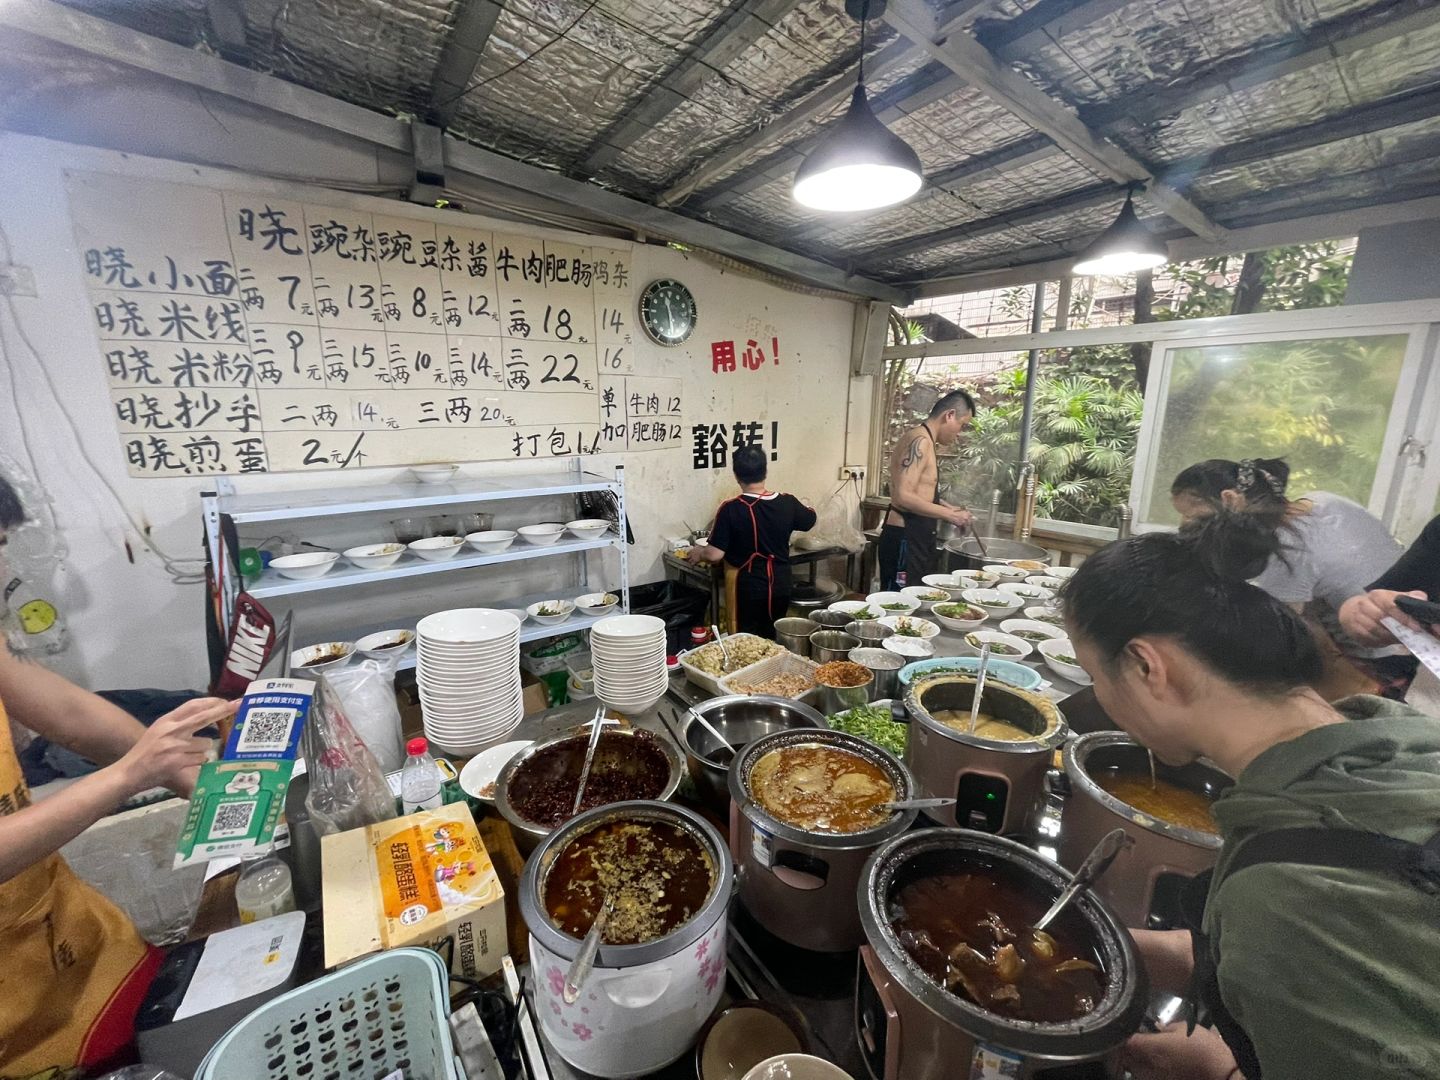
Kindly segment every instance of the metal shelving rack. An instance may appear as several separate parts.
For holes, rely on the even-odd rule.
[[[613,532],[598,540],[580,540],[570,537],[550,546],[527,545],[520,539],[507,551],[493,555],[464,553],[444,562],[426,562],[406,553],[397,564],[382,570],[364,570],[344,562],[322,577],[304,580],[287,579],[268,568],[246,590],[259,601],[364,585],[470,571],[487,566],[558,557],[577,557],[580,587],[589,586],[588,552],[613,548],[618,551],[619,579],[620,610],[628,614],[630,607],[624,465],[615,466],[613,480],[584,471],[577,457],[565,473],[537,474],[520,473],[437,485],[409,483],[239,494],[230,477],[219,477],[215,491],[201,494],[206,541],[213,565],[222,558],[222,521],[228,517],[236,526],[377,513],[432,510],[446,507],[607,491],[617,500],[618,521]],[[528,621],[522,624],[521,643],[549,638],[590,628],[599,618],[577,614],[559,625],[541,626]],[[228,586],[221,598],[222,625],[228,629],[240,587],[233,574],[225,576]],[[520,608],[555,596],[551,594],[506,599],[503,606]],[[356,630],[356,638],[374,630],[401,627],[406,619]],[[414,666],[412,652],[401,661],[401,668]]]

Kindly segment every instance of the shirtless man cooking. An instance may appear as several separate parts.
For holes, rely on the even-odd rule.
[[[939,562],[936,547],[936,522],[944,519],[962,529],[971,525],[974,516],[966,510],[940,502],[936,445],[952,446],[974,418],[975,402],[968,392],[960,388],[938,398],[927,419],[904,434],[896,444],[890,463],[891,504],[880,537],[879,556],[882,589],[894,590],[898,572],[904,569],[908,585],[920,585],[924,576],[935,572]]]

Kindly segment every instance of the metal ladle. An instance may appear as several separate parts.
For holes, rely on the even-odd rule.
[[[983,641],[979,657],[976,686],[972,703],[969,729],[969,733],[973,734],[977,725],[981,702],[985,686],[990,652],[990,641]]]
[[[604,716],[604,706],[598,708],[591,724],[591,730],[586,752],[583,762],[572,813],[572,817],[579,814],[586,784],[592,769],[595,754],[600,736],[606,724]]]
[[[1033,931],[1043,931],[1075,897],[1088,888],[1106,871],[1120,852],[1133,844],[1135,840],[1122,829],[1117,828],[1106,834],[1087,856],[1073,876],[1071,882],[1061,893],[1055,902],[1033,927]]]
[[[919,798],[880,803],[871,807],[871,811],[875,813],[887,813],[915,809],[926,809],[948,807],[956,804],[959,799],[939,797],[940,798]]]
[[[692,717],[710,734],[721,744],[721,750],[728,752],[728,757],[718,758],[709,754],[703,756],[719,767],[727,767],[739,751],[707,720],[692,707],[687,709],[687,713]]]
[[[594,966],[604,928],[613,906],[613,896],[606,899],[582,942],[581,947],[565,976],[562,992],[562,999],[568,1006],[578,1000],[584,984]]]

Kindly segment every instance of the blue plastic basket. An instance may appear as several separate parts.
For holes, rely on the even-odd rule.
[[[269,1001],[238,1023],[211,1049],[196,1074],[196,1080],[377,1080],[400,1068],[406,1080],[460,1080],[450,1039],[448,981],[445,965],[435,953],[425,949],[398,948],[367,957]]]

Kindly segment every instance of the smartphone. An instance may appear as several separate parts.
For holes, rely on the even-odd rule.
[[[1395,598],[1396,607],[1401,611],[1424,624],[1435,625],[1440,624],[1440,603],[1402,595]]]

